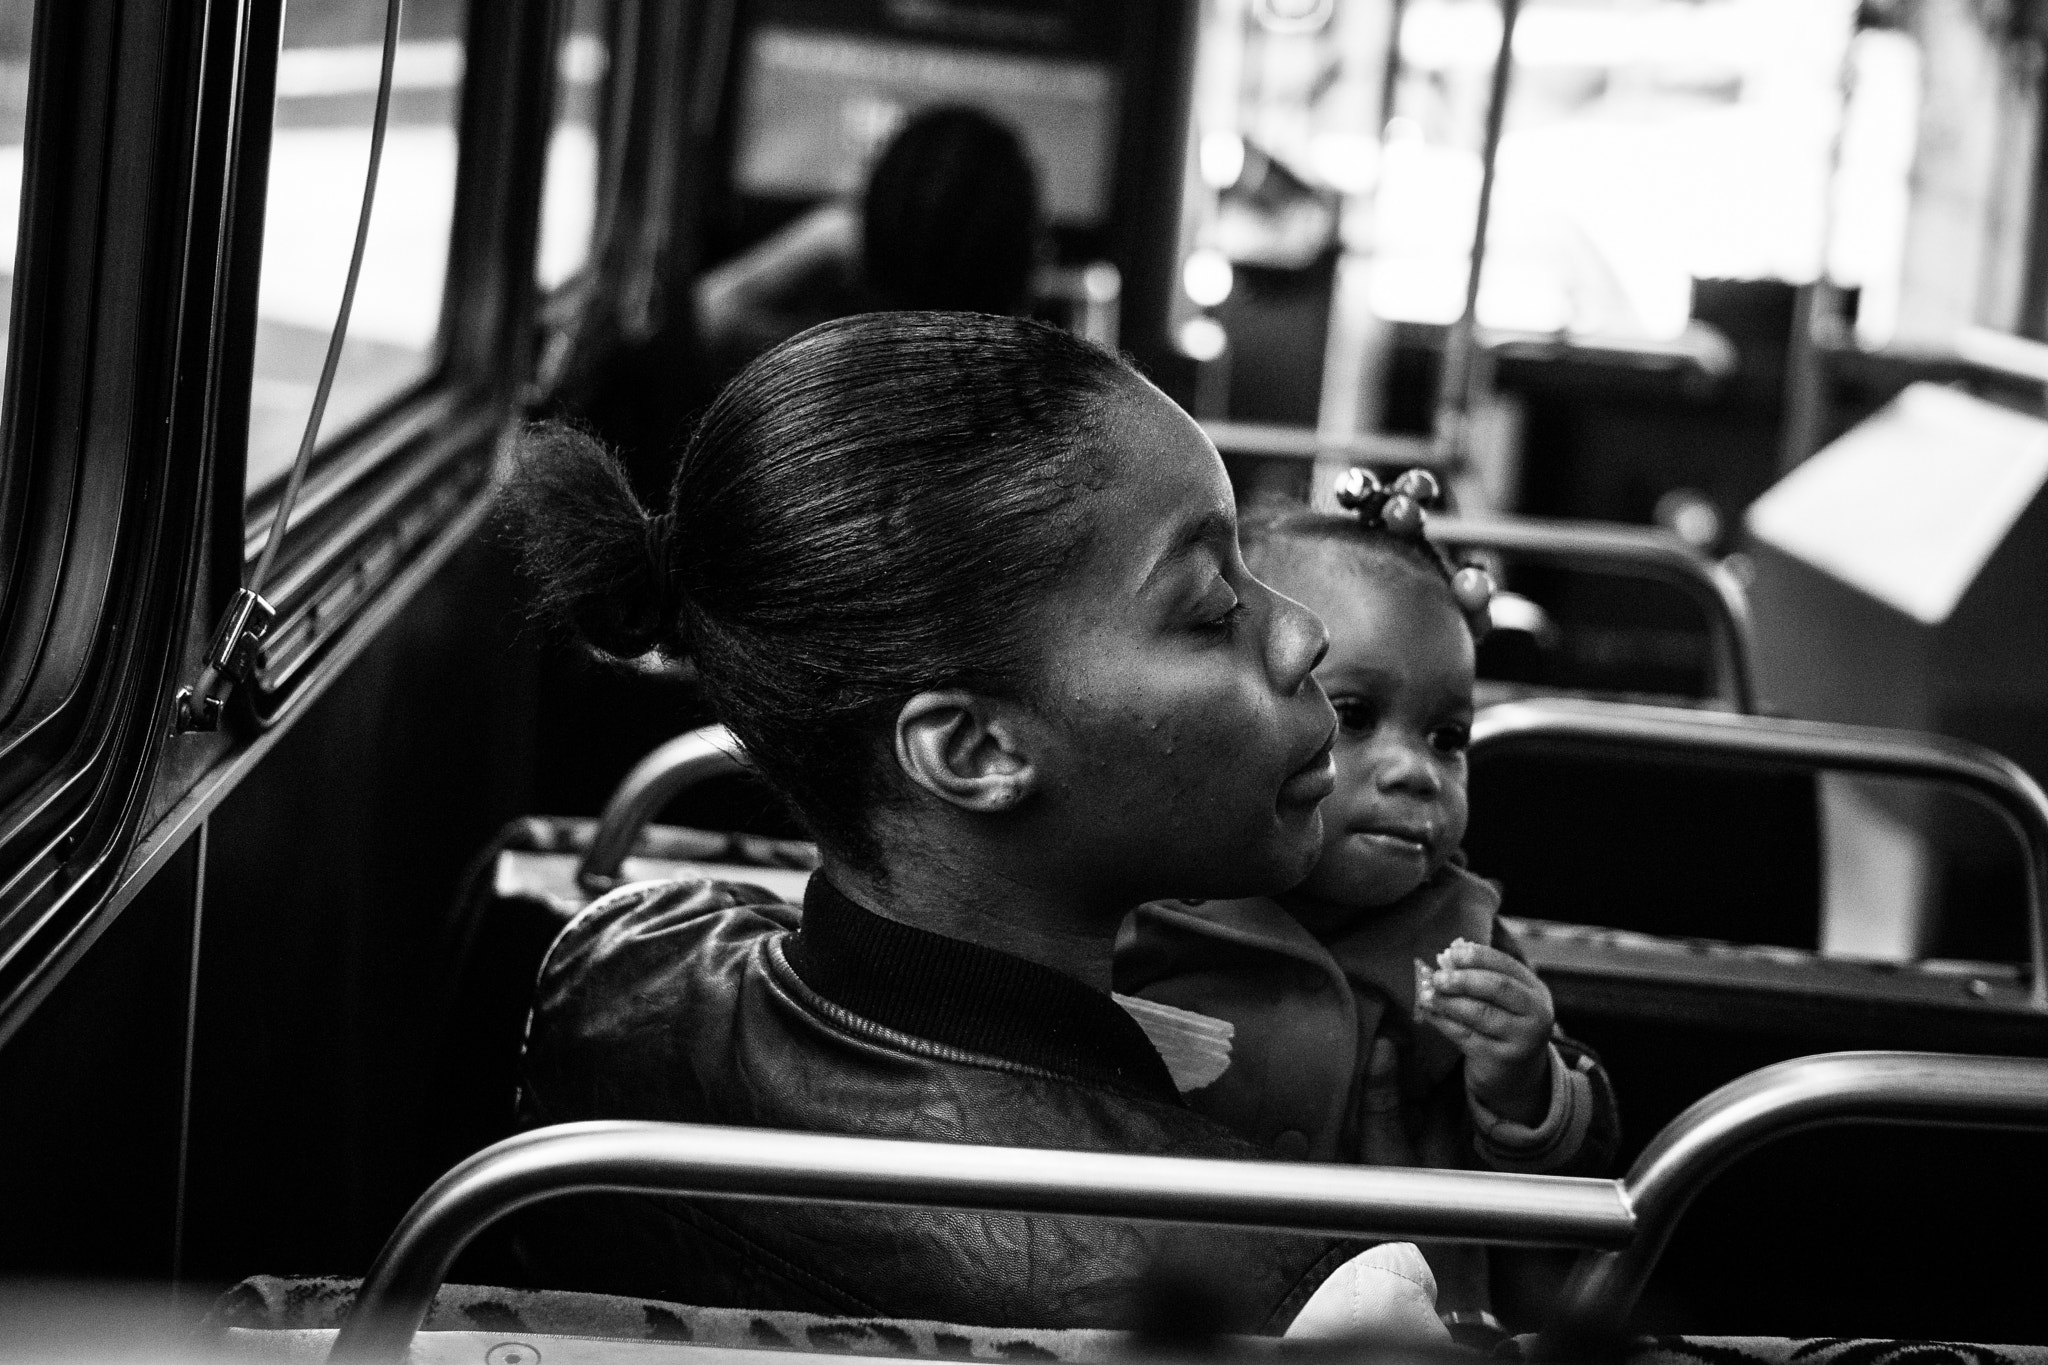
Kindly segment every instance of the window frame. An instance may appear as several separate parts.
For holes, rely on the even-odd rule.
[[[246,2],[154,0],[41,0],[34,18],[23,193],[4,427],[8,530],[16,551],[0,625],[1,666],[20,694],[41,694],[37,714],[10,716],[0,739],[0,1042],[105,926],[92,912],[137,828],[151,760],[161,741],[162,692],[187,606],[190,571],[204,538],[206,391],[219,315],[214,289],[222,205],[233,202],[232,159],[248,33]]]
[[[573,272],[551,290],[538,287],[539,244],[537,235],[534,261],[538,312],[545,331],[573,320],[602,280],[603,245],[616,233],[619,183],[630,105],[630,87],[635,73],[629,56],[640,16],[634,0],[599,0],[605,6],[603,36],[608,59],[594,95],[597,166],[590,238],[586,255]],[[562,95],[560,61],[574,35],[573,18],[579,0],[560,0],[554,44],[556,88],[550,101],[549,138],[551,142]],[[545,173],[540,184],[545,195]]]
[[[22,223],[0,460],[0,657],[5,696],[45,687],[61,703],[36,725],[0,727],[0,1040],[2,1044],[285,728],[480,522],[494,458],[529,364],[540,175],[536,157],[552,118],[551,78],[559,0],[473,0],[468,13],[453,231],[438,364],[426,378],[323,446],[281,551],[274,600],[285,615],[353,583],[359,591],[275,681],[242,687],[220,732],[178,733],[176,694],[195,677],[215,625],[244,578],[264,506],[245,507],[243,483],[275,71],[284,0],[39,0],[34,22]]]
[[[541,166],[553,112],[555,34],[566,13],[566,0],[524,0],[516,5],[470,0],[466,18],[464,70],[457,119],[458,156],[449,256],[435,360],[426,375],[317,447],[265,595],[279,614],[250,685],[242,690],[243,720],[262,728],[278,723],[327,654],[400,567],[476,503],[487,485],[494,446],[532,358],[526,321],[534,305],[531,264],[537,245]],[[246,502],[242,518],[244,575],[260,554],[282,494],[282,482]],[[246,468],[248,384],[243,381],[233,422],[223,421],[223,452]],[[240,263],[252,301],[260,271],[260,239]],[[259,174],[267,177],[271,103],[265,100]],[[250,326],[245,363],[253,363],[254,326]],[[436,510],[423,520],[407,511],[423,505]]]
[[[612,17],[613,48],[603,101],[598,203],[590,255],[578,274],[538,302],[535,318],[537,364],[522,401],[528,409],[544,409],[561,395],[588,391],[601,383],[600,368],[615,350],[645,345],[685,320],[699,256],[699,227],[704,215],[730,39],[737,22],[738,0],[615,0]],[[548,102],[547,127],[552,130],[553,101]],[[564,0],[563,23],[573,1]]]

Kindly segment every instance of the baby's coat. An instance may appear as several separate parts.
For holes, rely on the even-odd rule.
[[[1619,1145],[1618,1115],[1611,1086],[1595,1055],[1556,1030],[1550,1114],[1537,1129],[1507,1123],[1471,1102],[1464,1087],[1462,1054],[1434,1028],[1414,1022],[1416,960],[1432,963],[1457,937],[1488,944],[1527,960],[1499,917],[1499,889],[1459,867],[1449,866],[1412,894],[1324,943],[1272,899],[1146,905],[1135,914],[1118,944],[1115,985],[1120,993],[1227,1023],[1228,1060],[1212,1081],[1184,1091],[1188,1104],[1285,1159],[1527,1171],[1551,1174],[1604,1174]],[[1424,1247],[1436,1271],[1444,1310],[1487,1307],[1486,1270],[1481,1249],[1435,1245]],[[1368,1102],[1367,1061],[1378,1038],[1392,1040],[1401,1058],[1398,1107]]]

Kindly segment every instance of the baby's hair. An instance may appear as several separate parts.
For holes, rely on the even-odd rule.
[[[1247,509],[1240,518],[1240,546],[1253,572],[1287,544],[1324,544],[1356,547],[1360,559],[1377,554],[1407,565],[1440,582],[1477,642],[1488,632],[1488,612],[1483,600],[1470,604],[1456,584],[1464,566],[1455,562],[1421,530],[1395,531],[1377,518],[1348,514],[1324,514],[1297,507],[1263,506]]]
[[[868,814],[889,789],[882,758],[896,713],[912,694],[945,686],[1027,698],[1034,680],[1033,612],[1088,535],[1081,491],[1105,482],[1110,457],[1093,435],[1104,399],[1141,379],[1117,356],[1050,326],[1006,317],[930,312],[864,314],[818,325],[757,358],[718,395],[682,454],[666,510],[652,516],[634,497],[615,456],[586,434],[554,423],[528,429],[504,501],[538,605],[601,655],[624,661],[650,654],[693,661],[715,711],[817,839],[858,866],[880,870]]]

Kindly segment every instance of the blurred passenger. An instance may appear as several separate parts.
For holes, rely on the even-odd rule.
[[[921,111],[901,128],[878,155],[858,203],[823,204],[740,256],[707,272],[696,287],[697,323],[705,351],[722,373],[732,373],[753,356],[819,322],[859,311],[925,308],[1014,315],[1026,309],[1045,238],[1035,171],[1019,138],[1004,123],[972,107],[950,106]]]
[[[1267,584],[1323,616],[1332,642],[1315,671],[1338,715],[1335,792],[1325,803],[1321,857],[1306,880],[1280,895],[1142,907],[1118,954],[1117,987],[1164,1008],[1150,1018],[1192,1106],[1270,1150],[1295,1159],[1595,1175],[1614,1157],[1620,1135],[1612,1089],[1596,1057],[1556,1029],[1551,998],[1499,917],[1500,889],[1465,870],[1460,847],[1467,826],[1466,755],[1473,715],[1474,653],[1492,587],[1479,568],[1454,570],[1423,533],[1421,504],[1435,498],[1430,476],[1411,472],[1391,490],[1368,491],[1356,516],[1255,512],[1242,531],[1247,563]],[[1426,1245],[1446,1311],[1486,1311],[1489,1302],[1484,1248]]]
[[[1238,551],[1232,492],[1216,449],[1184,413],[1114,355],[1045,324],[963,313],[871,313],[824,324],[766,353],[730,384],[699,423],[662,512],[646,512],[605,450],[568,429],[540,429],[528,439],[511,501],[543,600],[605,655],[692,658],[715,710],[818,841],[823,862],[798,909],[754,887],[699,881],[639,884],[598,900],[561,933],[541,971],[523,1066],[522,1116],[529,1126],[581,1119],[669,1120],[1048,1148],[1258,1159],[1268,1153],[1186,1107],[1153,1043],[1109,993],[1115,935],[1132,907],[1152,898],[1268,895],[1301,882],[1319,855],[1335,718],[1312,674],[1326,640],[1313,614],[1254,579]],[[1358,1244],[1310,1237],[1011,1215],[609,1196],[553,1205],[521,1240],[530,1273],[543,1284],[718,1305],[1054,1328],[1126,1325],[1145,1274],[1157,1264],[1201,1265],[1219,1288],[1221,1327],[1279,1331]]]

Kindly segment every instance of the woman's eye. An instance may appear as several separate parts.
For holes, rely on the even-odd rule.
[[[1226,634],[1233,632],[1236,628],[1250,612],[1250,608],[1240,599],[1234,598],[1230,606],[1219,613],[1207,616],[1199,622],[1198,628],[1204,631]]]
[[[1471,740],[1470,724],[1465,723],[1442,726],[1431,732],[1430,739],[1432,746],[1442,753],[1459,753],[1468,748]]]

